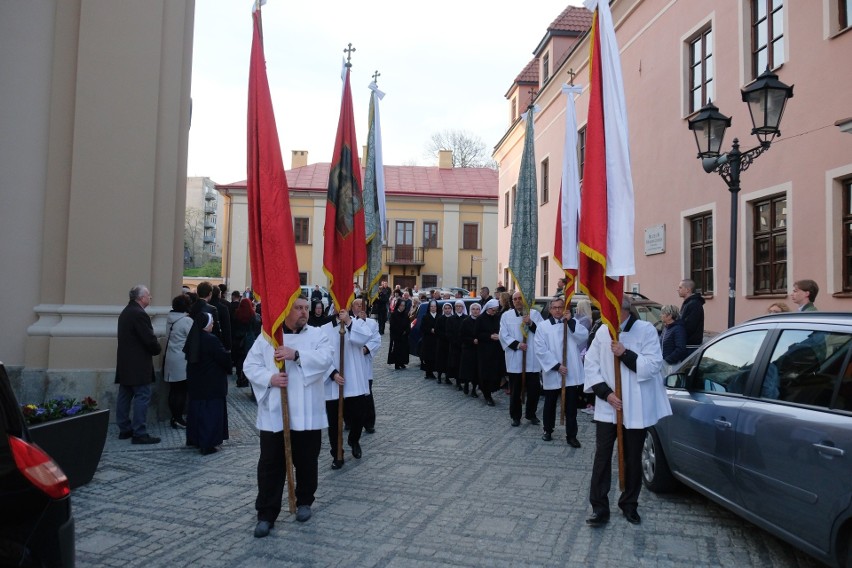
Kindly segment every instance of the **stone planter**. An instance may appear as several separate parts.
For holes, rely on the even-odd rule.
[[[30,426],[29,431],[31,441],[40,447],[53,458],[67,476],[72,489],[86,484],[92,479],[98,466],[107,436],[109,420],[109,409],[74,416]]]

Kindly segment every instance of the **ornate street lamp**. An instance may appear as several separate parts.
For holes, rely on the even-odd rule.
[[[693,131],[698,149],[698,156],[707,174],[716,171],[725,181],[731,195],[731,236],[729,262],[728,327],[734,326],[735,305],[738,196],[740,188],[740,173],[748,168],[757,156],[768,150],[774,138],[781,133],[779,129],[787,100],[793,96],[793,87],[785,85],[767,68],[756,80],[741,90],[742,100],[747,103],[753,126],[752,135],[757,135],[760,145],[741,153],[738,138],[733,139],[732,149],[724,154],[719,154],[726,129],[731,125],[731,119],[720,113],[717,107],[710,102],[688,121],[688,128]]]

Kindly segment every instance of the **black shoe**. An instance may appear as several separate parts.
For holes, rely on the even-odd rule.
[[[147,434],[141,436],[132,436],[132,444],[156,444],[161,442],[161,439],[158,437],[153,437]]]
[[[473,398],[478,398],[478,395],[476,391],[475,390],[471,392],[470,395]]]
[[[539,419],[536,418],[538,417],[533,416],[532,418],[528,418],[528,420],[531,424],[535,425],[539,425],[540,423]]]
[[[579,448],[581,447],[581,443],[575,438],[567,438],[567,444],[572,447],[575,448]]]
[[[262,538],[268,536],[273,525],[273,524],[267,521],[258,521],[254,531],[254,538]]]
[[[425,375],[424,379],[434,379],[436,378],[434,374],[430,372]]]
[[[204,456],[216,453],[219,450],[215,447],[212,447],[208,448],[201,448],[200,450],[200,454]]]
[[[360,459],[362,455],[362,453],[360,445],[357,441],[355,443],[351,445],[352,454],[355,459]]]
[[[463,391],[465,395],[469,394],[469,387],[468,383],[464,383],[463,390]]]
[[[520,426],[520,420],[512,420],[511,426],[513,427],[517,427]]]
[[[375,433],[375,428],[373,427],[365,427],[365,432],[369,434],[371,434]]]
[[[486,405],[491,407],[495,406],[495,403],[493,399],[489,399],[487,400],[486,401]]]
[[[550,432],[546,432],[542,435],[541,439],[544,441],[552,441],[552,435]]]
[[[118,436],[118,438],[122,440],[129,439],[133,437],[132,431],[128,432],[120,432]]]
[[[187,426],[186,422],[181,418],[176,419],[172,418],[170,421],[171,427],[174,429],[185,429]]]
[[[628,522],[632,524],[637,525],[641,523],[641,518],[636,510],[627,510],[623,512],[623,513]]]
[[[608,513],[594,513],[586,519],[586,524],[592,527],[601,527],[608,523],[610,517]]]
[[[297,507],[297,511],[295,519],[299,522],[305,522],[311,518],[312,512],[310,506],[304,505]]]
[[[342,468],[344,464],[344,460],[340,460],[334,459],[332,463],[331,468],[334,470],[338,470]]]

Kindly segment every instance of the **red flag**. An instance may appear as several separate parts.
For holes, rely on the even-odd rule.
[[[249,222],[249,241],[252,287],[263,306],[263,332],[275,346],[280,345],[282,323],[301,291],[290,208],[289,191],[284,170],[266,70],[262,36],[261,14],[257,9],[253,15],[254,26],[249,79],[247,166],[247,191]]]
[[[339,312],[348,306],[354,295],[354,276],[366,267],[366,242],[361,170],[358,156],[354,117],[350,85],[350,69],[347,65],[345,76],[341,110],[329,177],[324,234],[324,253],[323,268],[329,280],[329,291],[336,308]]]
[[[590,67],[590,97],[586,135],[586,160],[584,170],[580,222],[580,287],[599,308],[603,322],[608,326],[612,337],[617,337],[623,291],[622,277],[607,278],[607,264],[613,252],[608,249],[608,242],[612,242],[610,231],[619,232],[618,228],[609,226],[613,218],[611,210],[621,206],[618,202],[610,203],[611,191],[608,191],[608,182],[614,183],[619,180],[608,180],[608,173],[613,171],[607,161],[607,143],[618,143],[606,139],[607,125],[607,110],[613,101],[605,101],[604,84],[604,63],[601,56],[600,8],[595,11],[592,28]],[[629,246],[632,251],[632,234]]]

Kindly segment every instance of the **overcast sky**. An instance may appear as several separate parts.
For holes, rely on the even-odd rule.
[[[463,129],[484,140],[489,154],[509,126],[509,104],[504,95],[528,61],[549,25],[569,4],[582,5],[580,0],[531,0],[524,2],[501,0],[435,0],[429,3],[400,0],[336,0],[314,1],[270,0],[262,9],[267,69],[285,167],[290,168],[291,150],[308,150],[310,163],[330,161],[339,115],[341,89],[340,74],[343,50],[350,41],[355,48],[351,78],[359,151],[366,141],[369,86],[374,71],[379,70],[378,86],[386,95],[380,106],[385,165],[436,165],[437,159],[423,156],[431,134],[446,129]],[[193,114],[189,140],[188,176],[209,176],[216,184],[245,180],[246,110],[249,58],[252,33],[250,0],[200,0],[196,2],[192,83]]]

